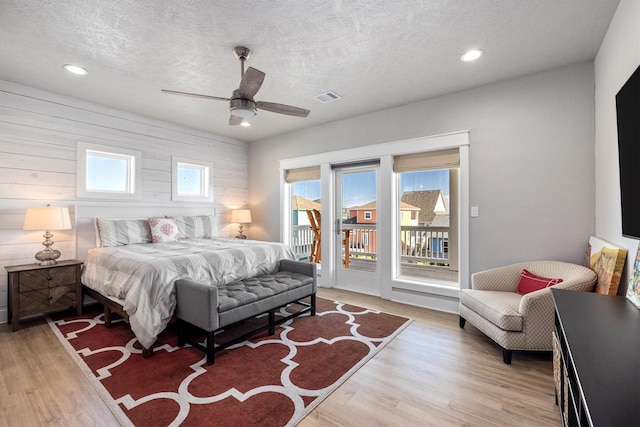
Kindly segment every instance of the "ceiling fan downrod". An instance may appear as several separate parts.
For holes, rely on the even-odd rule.
[[[246,61],[249,57],[251,52],[249,48],[241,46],[238,46],[233,49],[236,58],[240,60],[241,64],[241,77],[244,75],[245,71],[245,59]]]

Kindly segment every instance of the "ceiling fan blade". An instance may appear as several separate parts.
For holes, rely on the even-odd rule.
[[[261,87],[265,77],[265,73],[254,68],[250,67],[245,71],[242,77],[238,91],[240,96],[243,98],[252,99]]]
[[[230,99],[231,98],[226,98],[214,96],[200,94],[185,92],[161,89],[161,92],[166,93],[180,95],[196,97],[207,99],[219,100],[224,101],[229,101]]]
[[[229,124],[230,126],[234,126],[239,125],[244,121],[244,118],[236,116],[232,114],[231,116],[230,114]]]
[[[304,109],[297,107],[276,103],[259,101],[256,101],[255,104],[258,109],[260,109],[277,113],[282,114],[300,117],[307,117],[311,110]]]

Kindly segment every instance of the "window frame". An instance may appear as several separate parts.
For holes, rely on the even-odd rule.
[[[172,201],[205,202],[213,202],[213,163],[204,161],[172,156]],[[200,176],[200,191],[197,195],[179,192],[179,176],[180,168],[191,169],[197,169],[201,171]]]
[[[142,200],[142,169],[141,164],[142,154],[140,151],[127,149],[105,145],[78,141],[77,146],[77,198],[96,199]],[[90,189],[87,188],[87,157],[92,153],[104,155],[99,157],[117,159],[121,158],[127,161],[126,175],[125,180],[127,189],[125,191]]]

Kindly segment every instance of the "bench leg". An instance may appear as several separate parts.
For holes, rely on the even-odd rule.
[[[187,326],[185,325],[184,321],[183,321],[179,319],[177,321],[177,326],[178,346],[183,348],[186,343],[185,335]]]
[[[153,350],[152,348],[148,349],[143,347],[142,352],[143,358],[146,358],[144,359],[151,357],[153,354]]]
[[[275,333],[275,310],[270,310],[268,313],[268,321],[269,327],[268,331],[269,335],[274,335]]]
[[[315,316],[316,314],[316,295],[315,293],[311,295],[311,310],[310,314],[311,316]]]
[[[212,331],[207,333],[206,346],[207,362],[208,366],[214,364],[215,360],[214,352],[215,348],[214,343],[214,332]]]

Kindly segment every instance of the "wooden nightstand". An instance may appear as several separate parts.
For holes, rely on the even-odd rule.
[[[4,266],[8,273],[8,298],[9,320],[12,324],[13,331],[19,329],[19,319],[36,314],[43,314],[48,312],[70,308],[75,308],[78,314],[82,314],[81,266],[83,262],[76,260],[64,260],[53,265],[43,266],[36,264],[31,264],[11,266]]]

